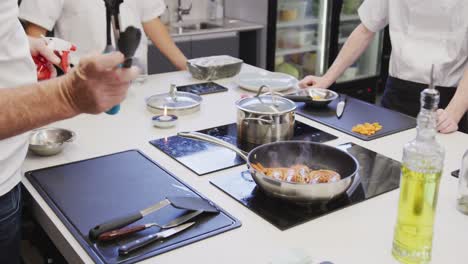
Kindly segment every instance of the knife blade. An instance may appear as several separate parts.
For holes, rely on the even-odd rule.
[[[119,255],[126,255],[130,253],[135,250],[145,246],[153,242],[167,238],[185,230],[195,224],[195,222],[190,222],[170,229],[153,234],[137,239],[122,246],[118,248]]]
[[[195,211],[181,216],[173,220],[167,224],[162,227],[166,229],[176,227],[194,218],[204,212],[200,210],[199,211]]]
[[[340,103],[339,101],[336,107],[336,115],[338,119],[341,118],[344,112],[344,110],[346,106],[347,101],[347,97],[348,96],[344,95],[342,100],[340,100]]]
[[[139,225],[129,227],[125,227],[120,229],[114,230],[100,234],[98,238],[99,241],[108,241],[124,237],[149,228],[156,226],[160,227],[162,229],[167,229],[175,227],[180,225],[186,222],[203,213],[203,211],[199,210],[185,214],[173,220],[167,224],[163,225],[162,226],[156,223],[150,223]]]

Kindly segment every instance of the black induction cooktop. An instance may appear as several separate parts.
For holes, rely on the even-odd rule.
[[[149,142],[154,146],[162,151],[195,173],[200,176],[225,169],[245,164],[245,161],[239,157],[236,153],[228,149],[207,142],[185,138],[177,136],[154,140]],[[221,139],[237,146],[242,150],[249,151],[258,145],[242,143],[237,140],[237,125],[235,123],[198,131]],[[293,140],[302,140],[316,142],[325,142],[338,138],[330,134],[300,122],[295,121],[295,130]]]
[[[395,189],[399,187],[400,169],[400,163],[382,155],[352,143],[349,143],[338,146],[351,154],[358,160],[360,167],[359,171],[352,185],[345,194],[330,201],[306,205],[302,204],[296,204],[268,196],[260,189],[256,185],[248,172],[236,173],[215,178],[210,182],[215,186],[235,199],[264,219],[272,224],[281,230],[287,229],[333,212],[364,201]]]

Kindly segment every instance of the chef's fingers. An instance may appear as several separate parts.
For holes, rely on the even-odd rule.
[[[111,77],[110,77],[112,82],[116,84],[128,83],[132,81],[137,78],[140,73],[139,67],[133,66],[130,68],[119,68],[113,71]]]
[[[438,132],[443,133],[445,134],[454,132],[458,130],[458,125],[456,123],[452,122],[448,124],[448,126]]]
[[[310,76],[307,76],[299,82],[299,87],[302,88],[306,88],[315,84],[316,84],[316,76],[308,75]]]
[[[450,119],[449,119],[446,115],[444,119],[440,119],[438,120],[437,129],[438,131],[442,131],[449,127],[451,124],[452,123]]]
[[[439,124],[437,126],[437,130],[440,132],[446,131],[451,125],[452,124],[449,119],[445,120]]]
[[[95,61],[96,70],[101,71],[105,71],[111,69],[113,69],[117,67],[124,62],[125,59],[123,54],[120,52],[110,52],[112,53],[98,55],[98,59],[96,60]]]
[[[448,116],[445,110],[443,109],[438,109],[436,113],[437,113],[437,126],[438,126],[443,123],[447,120]]]
[[[458,130],[458,125],[444,109],[438,109],[437,112],[437,117],[438,115],[437,122],[437,130],[441,133],[450,133]]]
[[[61,61],[61,60],[54,52],[54,51],[46,46],[46,43],[39,39],[37,39],[36,45],[36,52],[37,52],[41,55],[48,61],[56,65],[59,65]]]

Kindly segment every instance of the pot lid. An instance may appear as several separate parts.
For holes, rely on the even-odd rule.
[[[151,96],[146,99],[147,106],[156,109],[160,110],[164,110],[165,106],[169,110],[183,110],[193,108],[198,106],[201,104],[202,98],[198,95],[186,92],[180,92],[172,90],[172,91],[168,93],[158,94]]]
[[[293,111],[296,109],[296,104],[292,101],[288,99],[282,97],[267,95],[263,95],[261,96],[248,98],[244,98],[240,100],[236,103],[239,109],[249,112],[257,114],[278,114],[278,115]]]

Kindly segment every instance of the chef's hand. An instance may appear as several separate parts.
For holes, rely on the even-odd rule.
[[[450,113],[444,109],[438,109],[437,112],[438,117],[437,126],[437,130],[441,133],[450,133],[454,132],[458,130],[458,123],[451,113]]]
[[[28,37],[29,41],[30,48],[30,52],[32,56],[36,56],[40,55],[42,56],[48,61],[58,66],[59,66],[61,60],[52,50],[48,48],[44,39],[40,38]]]
[[[328,83],[324,77],[310,75],[308,76],[307,76],[299,82],[300,89],[301,88],[321,88],[328,89],[331,84],[332,83]]]
[[[97,114],[108,110],[125,99],[130,83],[138,76],[139,72],[136,67],[126,68],[121,68],[118,66],[124,62],[124,55],[119,52],[104,54],[97,54],[81,58],[79,65],[73,69],[70,73],[65,75],[62,87],[63,95],[73,109],[78,113],[84,113]]]

